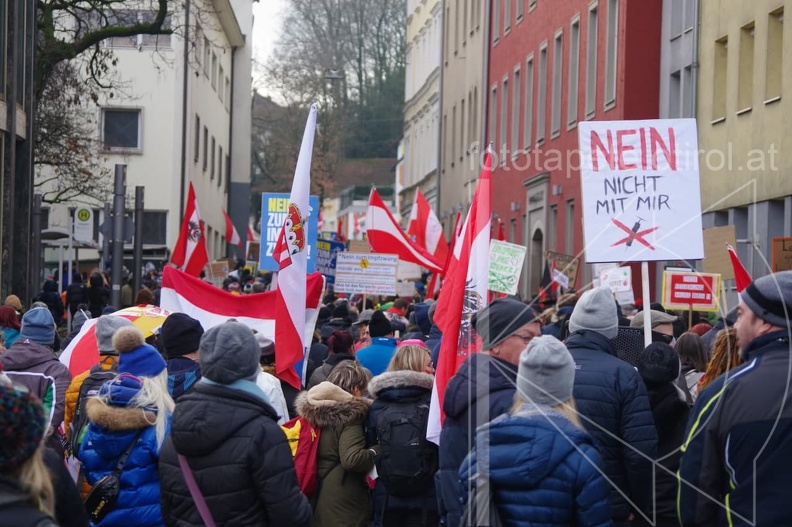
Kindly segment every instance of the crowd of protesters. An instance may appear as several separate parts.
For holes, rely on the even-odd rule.
[[[199,525],[355,527],[372,526],[548,525],[617,526],[791,525],[792,517],[783,497],[792,477],[789,394],[790,326],[786,313],[792,312],[792,271],[758,278],[742,293],[738,308],[717,319],[681,316],[653,303],[647,315],[654,341],[631,360],[617,347],[618,336],[645,324],[641,306],[619,306],[608,288],[596,288],[531,305],[516,296],[494,299],[470,319],[483,351],[469,355],[444,389],[439,445],[427,439],[442,331],[433,321],[438,303],[416,291],[413,298],[340,297],[329,291],[318,311],[301,390],[274,376],[278,343],[232,319],[209,329],[183,312],[170,314],[154,336],[146,337],[131,321],[113,314],[104,275],[74,276],[62,299],[49,280],[28,310],[11,294],[0,309],[0,338],[0,526],[192,526]],[[302,475],[281,425],[300,418],[319,435],[315,455],[316,490],[303,494]],[[56,356],[89,319],[96,319],[95,342],[98,362],[75,378]],[[267,291],[266,281],[247,275],[228,278],[221,286],[232,295]],[[122,292],[128,303],[157,304],[157,278],[153,274],[143,290]],[[72,335],[57,332],[63,317],[71,317]]]

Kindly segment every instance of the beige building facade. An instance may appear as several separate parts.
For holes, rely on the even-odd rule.
[[[792,12],[792,0],[759,0],[752,2],[723,0],[700,3],[699,74],[697,104],[702,198],[704,227],[735,225],[739,256],[755,279],[772,271],[773,238],[792,235],[792,68],[789,61],[792,54],[792,35],[785,20],[785,12]]]

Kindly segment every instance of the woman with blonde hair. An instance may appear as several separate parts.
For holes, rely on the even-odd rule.
[[[376,460],[378,477],[374,493],[375,523],[385,526],[424,526],[437,525],[439,519],[434,477],[439,467],[437,445],[426,440],[426,430],[434,378],[430,350],[420,341],[402,341],[385,372],[373,378],[369,385],[369,393],[374,398],[368,420],[367,441],[369,445],[378,445],[380,452]]]
[[[575,372],[575,364],[567,348],[554,337],[547,335],[534,338],[520,356],[514,407],[512,411],[479,428],[475,442],[487,441],[486,451],[474,449],[461,465],[460,474],[463,502],[467,504],[465,514],[470,520],[483,514],[478,505],[488,504],[490,518],[497,514],[502,525],[509,527],[537,525],[556,526],[611,526],[611,518],[608,499],[609,486],[603,475],[602,464],[593,440],[580,424],[572,397]]]
[[[336,366],[325,381],[298,396],[295,405],[298,413],[313,426],[321,430],[317,455],[318,485],[313,520],[313,527],[364,527],[370,518],[369,488],[366,481],[366,474],[373,468],[376,450],[366,447],[364,427],[371,402],[363,397],[371,375],[355,361],[345,361]]]
[[[744,362],[740,352],[740,348],[736,340],[736,331],[733,327],[722,330],[718,332],[713,343],[713,353],[712,358],[707,366],[706,371],[699,382],[698,393],[704,390],[705,387],[721,375],[735,368]]]
[[[143,334],[134,326],[120,328],[113,336],[113,346],[119,355],[118,363],[119,377],[102,385],[98,397],[88,400],[86,407],[89,424],[80,448],[79,457],[87,482],[94,487],[91,493],[99,493],[101,486],[96,484],[114,473],[120,482],[115,504],[94,508],[93,504],[97,502],[91,494],[85,499],[92,525],[104,527],[115,526],[158,526],[163,524],[160,506],[159,464],[160,450],[169,431],[171,415],[175,405],[168,392],[166,364],[155,347],[145,343]]]

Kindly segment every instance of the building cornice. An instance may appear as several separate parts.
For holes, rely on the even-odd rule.
[[[405,102],[404,111],[405,115],[409,114],[413,107],[425,97],[430,90],[434,81],[439,81],[440,67],[438,64],[433,71],[428,75],[427,79],[415,94],[415,95]]]
[[[212,0],[222,28],[230,45],[235,48],[245,46],[245,36],[242,32],[232,6],[231,7],[230,0]]]

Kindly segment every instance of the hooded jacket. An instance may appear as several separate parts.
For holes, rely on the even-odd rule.
[[[227,527],[258,526],[311,527],[311,510],[307,499],[300,492],[290,450],[283,432],[276,422],[277,416],[274,410],[260,398],[227,387],[199,382],[179,400],[173,416],[170,435],[164,443],[160,460],[161,500],[164,523],[169,526],[196,527],[204,525],[187,487],[178,460],[177,453],[185,456],[216,523]]]
[[[379,375],[385,371],[396,351],[398,342],[395,338],[383,337],[372,337],[370,345],[357,351],[355,356],[360,364],[370,370],[373,375]]]
[[[60,295],[58,292],[58,283],[53,280],[46,280],[43,286],[42,292],[36,296],[35,300],[40,301],[45,303],[50,311],[56,324],[62,321],[64,313],[64,306]]]
[[[361,397],[355,397],[329,382],[324,382],[298,396],[295,404],[298,413],[310,423],[321,430],[317,455],[317,468],[319,480],[315,506],[313,527],[363,527],[369,519],[371,511],[366,474],[374,467],[375,453],[367,448],[363,429],[371,402]]]
[[[415,324],[419,326],[423,335],[425,336],[429,335],[432,325],[429,319],[428,313],[431,305],[423,302],[414,304],[414,316]]]
[[[5,475],[0,474],[0,516],[4,525],[19,527],[58,527],[52,518],[32,504],[29,496],[22,487],[18,480]]]
[[[510,363],[483,353],[474,353],[469,356],[449,382],[446,389],[443,407],[445,418],[440,437],[440,469],[436,478],[441,510],[447,517],[447,525],[458,525],[461,519],[462,511],[459,499],[459,471],[461,463],[473,448],[476,428],[509,411],[513,404],[517,374],[517,367]],[[487,407],[480,408],[480,404]]]
[[[154,423],[156,416],[150,411],[139,408],[110,406],[99,398],[88,400],[86,404],[87,415],[90,422],[80,448],[79,457],[87,483],[92,485],[115,470],[122,453],[135,441],[135,445],[132,449],[120,475],[120,489],[116,505],[97,526],[102,527],[123,527],[132,525],[143,527],[163,525],[159,502],[160,486],[158,467],[159,454]]]
[[[603,527],[612,525],[608,501],[609,488],[601,472],[601,460],[591,437],[571,423],[566,417],[546,406],[525,405],[516,415],[504,415],[478,429],[478,434],[488,434],[489,467],[479,465],[476,449],[463,462],[459,470],[461,501],[467,503],[469,486],[475,484],[479,472],[488,473],[494,502],[504,526],[515,527],[541,525],[546,527],[575,525],[582,527]]]
[[[626,520],[631,512],[630,504],[619,491],[623,492],[645,513],[650,517],[652,512],[652,460],[657,458],[657,435],[644,383],[635,368],[616,357],[612,341],[593,331],[582,330],[574,333],[567,339],[566,345],[575,362],[576,368],[573,393],[583,426],[591,433],[602,457],[605,473],[611,482],[610,496],[612,517],[615,521]]]

